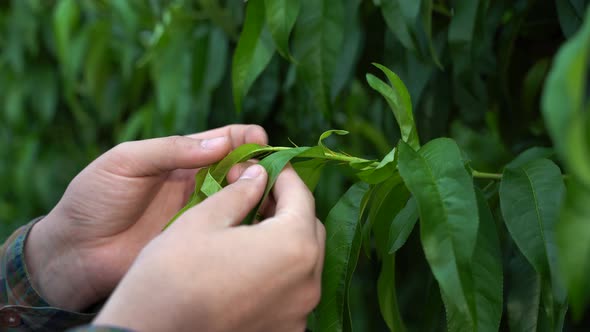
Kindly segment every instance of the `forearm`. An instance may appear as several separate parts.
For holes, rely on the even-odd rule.
[[[20,228],[9,237],[0,250],[0,330],[7,330],[11,328],[27,330],[64,330],[71,327],[85,324],[92,320],[95,315],[88,313],[79,313],[52,307],[37,291],[33,286],[25,262],[24,253],[25,241],[29,232],[37,220],[36,220]]]

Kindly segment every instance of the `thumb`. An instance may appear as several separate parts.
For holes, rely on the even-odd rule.
[[[166,137],[121,143],[103,155],[99,160],[100,164],[106,169],[121,175],[135,177],[156,175],[177,169],[192,169],[207,166],[222,159],[231,149],[231,141],[225,136],[206,139],[197,139],[181,136]]]
[[[205,223],[210,226],[217,227],[226,227],[235,226],[239,224],[258,203],[262,198],[267,181],[267,174],[265,170],[262,166],[256,164],[249,167],[241,176],[237,181],[229,185],[205,200],[200,204],[186,212],[181,218],[191,220],[194,222],[200,219],[199,223]]]

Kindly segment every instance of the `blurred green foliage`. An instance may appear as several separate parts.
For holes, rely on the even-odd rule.
[[[0,5],[0,210],[0,234],[6,236],[14,227],[50,210],[75,175],[102,152],[119,142],[150,137],[190,133],[237,122],[261,124],[269,133],[271,145],[312,145],[321,132],[334,127],[349,130],[351,135],[337,139],[337,148],[354,155],[379,159],[389,152],[399,138],[399,131],[384,100],[367,86],[365,73],[379,73],[370,63],[379,62],[394,70],[409,88],[421,141],[426,142],[436,137],[449,136],[455,138],[475,169],[499,173],[512,157],[532,146],[552,147],[538,106],[544,81],[558,47],[579,29],[588,0],[293,0],[291,4],[298,14],[284,29],[294,28],[286,41],[261,21],[246,26],[258,30],[259,39],[240,40],[248,6],[241,0],[6,0]],[[396,264],[404,273],[398,277],[400,308],[409,328],[426,332],[444,329],[444,312],[437,286],[429,272],[415,232],[399,252]],[[386,328],[374,306],[374,289],[358,285],[375,286],[378,264],[362,256],[352,291],[353,322],[357,329],[375,331]],[[342,174],[326,170],[316,192],[320,217],[324,217],[350,181]],[[252,22],[266,18],[251,8]],[[241,63],[233,62],[236,47],[242,52]],[[243,75],[244,82],[237,85],[235,75]],[[357,304],[370,297],[369,307]],[[511,247],[506,247],[506,260],[510,260]],[[256,53],[248,63],[248,52]]]

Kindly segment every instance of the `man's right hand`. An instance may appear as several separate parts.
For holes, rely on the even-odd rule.
[[[120,326],[142,331],[301,331],[305,329],[307,316],[319,302],[321,290],[321,275],[324,257],[325,229],[316,216],[313,196],[293,169],[289,167],[280,174],[273,190],[272,206],[265,209],[274,213],[262,222],[251,226],[238,225],[255,206],[262,196],[268,176],[261,166],[255,164],[243,172],[238,180],[185,213],[169,228],[145,248],[95,320],[94,324]]]

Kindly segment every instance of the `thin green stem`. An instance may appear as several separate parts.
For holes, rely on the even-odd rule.
[[[361,163],[371,163],[367,166],[371,167],[375,167],[379,165],[379,162],[375,161],[352,156],[348,156],[344,154],[338,153],[331,151],[324,153],[324,157],[329,160],[336,161],[340,161],[350,163],[350,162]],[[291,147],[267,147],[264,152],[275,152],[287,150],[292,149]]]
[[[501,180],[502,178],[502,174],[495,173],[491,173],[481,172],[474,170],[472,170],[472,176],[475,178],[486,179],[497,180]]]
[[[477,170],[472,170],[472,177],[482,179],[496,180],[498,181],[502,180],[502,174],[496,173],[491,173],[476,171]],[[569,179],[569,175],[567,174],[563,174],[562,176],[564,180],[568,180]]]

